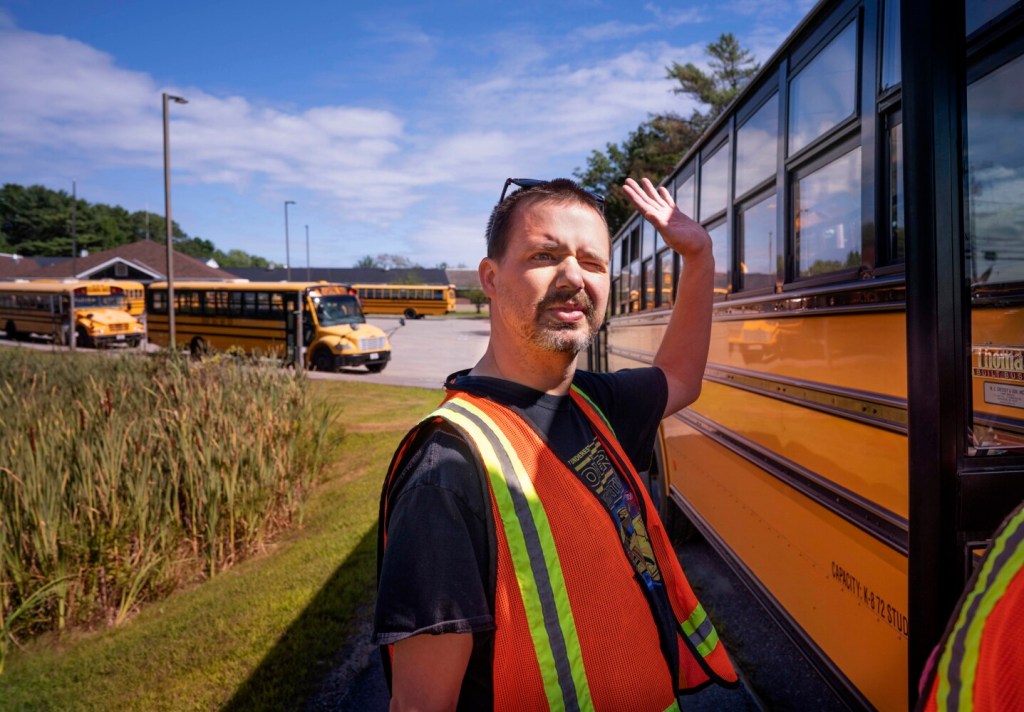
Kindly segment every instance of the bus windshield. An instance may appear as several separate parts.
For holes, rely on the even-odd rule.
[[[113,308],[124,309],[126,305],[124,295],[122,294],[95,295],[85,295],[75,294],[75,309],[96,308]]]
[[[328,296],[313,297],[313,301],[317,319],[321,327],[327,327],[347,324],[364,323],[365,319],[357,299],[354,295],[332,295]]]

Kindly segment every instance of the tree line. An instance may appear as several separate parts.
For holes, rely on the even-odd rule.
[[[72,196],[63,190],[52,190],[40,185],[26,186],[9,183],[0,188],[0,252],[15,253],[29,257],[41,256],[71,257],[73,248],[73,233],[79,251],[97,252],[144,239],[164,244],[166,235],[164,216],[146,211],[131,212],[122,207],[90,202]],[[206,261],[212,258],[222,267],[273,267],[278,265],[260,257],[235,248],[226,252],[217,248],[212,241],[187,234],[176,221],[172,221],[172,237],[176,251]]]

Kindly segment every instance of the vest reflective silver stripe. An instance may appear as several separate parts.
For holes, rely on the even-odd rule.
[[[706,657],[712,652],[718,642],[717,632],[702,606],[698,603],[691,615],[684,621],[680,625],[684,633],[699,655]]]
[[[956,626],[941,656],[938,671],[937,707],[941,710],[969,710],[973,708],[973,692],[981,640],[987,617],[1003,595],[1014,576],[1024,565],[1024,507],[1016,512],[992,543],[976,582],[961,609]]]
[[[433,412],[430,417],[441,417],[462,430],[477,448],[487,473],[506,537],[549,705],[552,710],[592,710],[593,706],[583,663],[582,653],[561,567],[546,514],[529,478],[513,447],[499,428],[486,414],[465,400],[454,398]]]

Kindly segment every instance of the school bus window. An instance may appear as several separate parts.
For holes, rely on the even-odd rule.
[[[623,269],[619,283],[618,314],[627,314],[629,307],[630,281],[630,274],[628,269]]]
[[[239,291],[233,291],[229,293],[229,313],[233,316],[240,316],[244,313],[243,306],[243,293]]]
[[[657,267],[657,283],[659,286],[656,296],[657,306],[670,306],[673,304],[674,274],[674,253],[671,249],[662,251],[658,258]]]
[[[280,293],[273,293],[271,296],[271,312],[275,318],[281,318],[284,314],[283,295]]]
[[[695,217],[694,205],[695,197],[695,176],[692,174],[677,186],[675,195],[675,199],[677,206],[683,213],[692,218]]]
[[[736,146],[736,175],[735,188],[737,197],[744,194],[776,173],[778,138],[778,95],[776,94],[763,104],[737,131]]]
[[[640,291],[643,286],[640,281],[640,261],[638,260],[630,265],[630,311],[640,311]]]
[[[900,0],[885,0],[884,5],[882,48],[881,89],[884,91],[901,83]],[[967,0],[967,7],[971,6],[971,0]]]
[[[699,197],[700,207],[700,219],[703,221],[724,210],[726,206],[729,175],[730,151],[728,141],[702,163]]]
[[[656,291],[655,276],[655,259],[651,258],[644,261],[642,266],[644,295],[643,300],[643,309],[649,309],[655,307],[655,289]]]
[[[270,312],[270,294],[266,292],[255,292],[256,300],[255,316],[259,318],[265,318],[269,316]]]
[[[888,262],[902,262],[905,258],[905,221],[903,181],[903,156],[902,123],[894,116],[890,119],[895,122],[888,130],[887,148],[888,152],[888,219],[889,223],[888,246]]]
[[[970,84],[967,89],[967,122],[968,222],[971,274],[973,284],[1024,282],[1024,209],[1022,205],[1020,187],[1024,181],[1024,144],[1019,140],[1024,126],[1024,103],[1019,88],[1024,85],[1024,56],[1020,56]]]
[[[966,33],[969,35],[1016,4],[1016,0],[966,0],[965,7]]]
[[[775,256],[776,249],[777,201],[774,193],[758,202],[740,209],[737,217],[738,229],[738,244],[741,274],[739,288],[743,290],[762,290],[771,289],[774,285],[777,268]]]
[[[652,258],[655,253],[655,241],[656,231],[653,226],[648,221],[644,220],[640,224],[642,238],[641,258],[645,260]]]
[[[714,286],[714,293],[718,296],[724,296],[732,291],[732,286],[730,278],[731,246],[727,223],[723,222],[708,230],[712,243],[713,254],[715,263]]]
[[[861,164],[860,148],[857,147],[796,181],[793,190],[795,224],[794,231],[799,277],[809,277],[860,266],[861,261],[861,193],[860,186]]]
[[[790,84],[789,111],[790,120],[788,154],[792,155],[853,115],[856,108],[857,80],[857,24],[852,22],[794,77]]]

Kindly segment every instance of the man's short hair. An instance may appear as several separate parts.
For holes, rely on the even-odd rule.
[[[509,194],[494,207],[489,219],[487,229],[487,257],[500,262],[507,249],[509,233],[517,208],[546,202],[567,205],[577,204],[589,207],[599,214],[607,229],[604,212],[594,195],[571,180],[562,178],[520,188]]]

